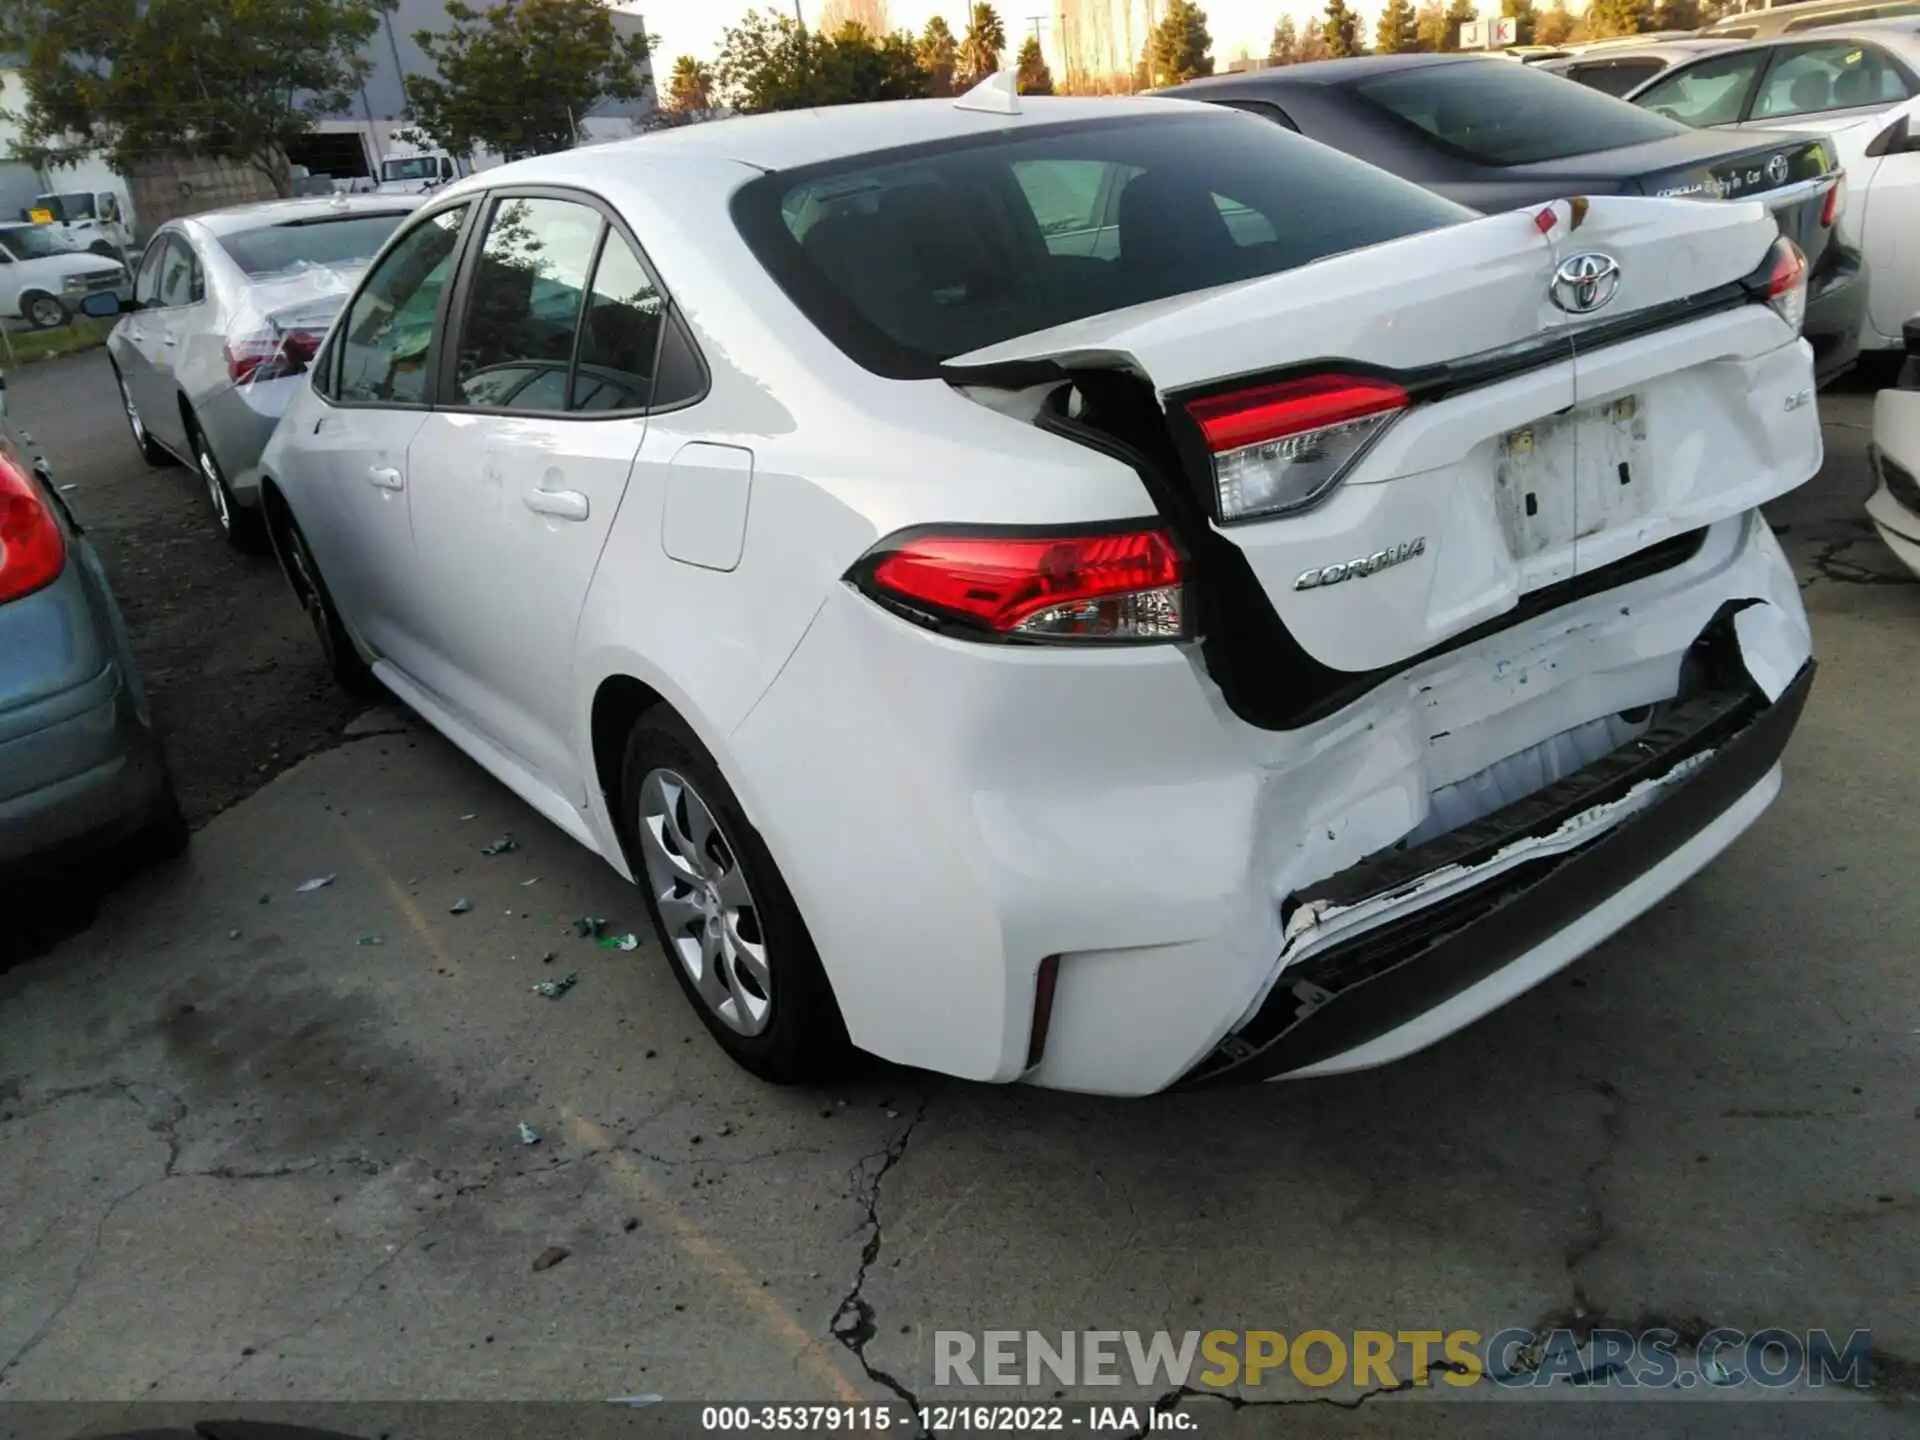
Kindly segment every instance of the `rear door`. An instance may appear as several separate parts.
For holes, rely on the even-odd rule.
[[[462,280],[438,402],[408,448],[411,508],[424,603],[420,608],[418,679],[577,805],[586,799],[586,778],[573,746],[574,632],[602,548],[619,508],[642,440],[661,328],[662,297],[634,248],[595,199],[576,192],[541,191],[496,195]]]

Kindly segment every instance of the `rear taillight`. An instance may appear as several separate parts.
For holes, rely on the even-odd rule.
[[[11,456],[0,454],[0,603],[17,599],[51,583],[64,569],[66,545],[60,526],[32,477],[20,469]]]
[[[1153,641],[1181,639],[1189,633],[1184,562],[1170,535],[1155,529],[1076,533],[912,531],[881,543],[848,576],[864,593],[914,622],[973,638],[1036,641]]]
[[[1801,330],[1806,313],[1808,268],[1804,252],[1790,239],[1782,237],[1774,243],[1762,265],[1746,283],[1755,299],[1762,300],[1772,309],[1797,333]]]
[[[1819,222],[1823,228],[1830,228],[1835,224],[1843,210],[1846,186],[1846,180],[1844,170],[1836,178],[1835,185],[1827,192]]]
[[[1406,390],[1381,379],[1335,374],[1288,381],[1187,402],[1185,407],[1211,452],[1218,518],[1224,522],[1281,514],[1311,506],[1329,492],[1409,402]]]
[[[224,351],[230,381],[236,385],[286,377],[304,373],[316,354],[324,337],[320,333],[304,330],[284,331],[228,341]]]

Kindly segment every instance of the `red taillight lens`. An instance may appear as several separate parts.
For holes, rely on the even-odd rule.
[[[0,453],[0,603],[16,599],[50,584],[64,569],[66,547],[63,533],[32,477],[21,470],[11,457]]]
[[[1770,251],[1766,274],[1766,302],[1797,333],[1802,327],[1806,312],[1808,267],[1803,251],[1791,240],[1782,236]]]
[[[229,341],[224,350],[230,380],[236,385],[303,374],[316,355],[324,336],[305,330],[291,330]]]
[[[1283,513],[1312,505],[1330,491],[1410,400],[1399,384],[1373,378],[1334,374],[1294,380],[1187,402],[1186,411],[1199,428],[1212,455],[1219,518],[1224,522]]]
[[[1843,209],[1846,185],[1845,173],[1843,171],[1837,178],[1834,187],[1827,193],[1820,219],[1822,227],[1831,228],[1836,222]]]
[[[916,620],[1010,639],[1047,640],[1171,640],[1187,634],[1183,560],[1169,535],[1158,529],[1077,535],[912,533],[879,546],[851,577],[863,590]]]

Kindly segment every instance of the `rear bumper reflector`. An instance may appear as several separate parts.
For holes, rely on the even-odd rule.
[[[1288,898],[1287,911],[1318,900],[1353,904],[1447,866],[1473,866],[1515,841],[1545,833],[1696,757],[1712,753],[1644,807],[1577,849],[1535,859],[1400,918],[1390,918],[1285,970],[1257,1014],[1183,1077],[1183,1087],[1260,1080],[1282,1075],[1354,1049],[1424,1014],[1513,962],[1656,867],[1759,784],[1780,758],[1803,710],[1815,668],[1810,660],[1771,705],[1740,663],[1729,606],[1696,642],[1697,670],[1711,673],[1651,730],[1557,784],[1425,845],[1373,858]]]

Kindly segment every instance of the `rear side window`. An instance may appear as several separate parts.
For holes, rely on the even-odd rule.
[[[334,397],[349,404],[424,404],[434,327],[442,294],[451,275],[466,208],[460,205],[435,215],[409,232],[385,255],[358,292],[337,331],[338,361]]]
[[[1767,60],[1767,52],[1763,49],[1737,52],[1701,61],[1668,75],[1635,97],[1634,104],[1695,128],[1737,123],[1760,67]]]
[[[1473,218],[1473,213],[1393,176],[1268,123],[1223,113],[1078,122],[878,153],[763,177],[738,192],[732,213],[750,248],[801,310],[860,365],[896,378],[932,377],[953,356],[1026,333],[1145,302],[1293,269],[1329,255]]]
[[[1567,77],[1609,96],[1623,97],[1661,71],[1666,63],[1653,57],[1637,60],[1621,60],[1575,65],[1564,72]]]
[[[259,277],[310,266],[360,266],[370,260],[406,216],[405,210],[272,225],[218,236],[219,244],[248,276]]]
[[[1680,132],[1675,124],[1583,86],[1571,86],[1530,66],[1491,59],[1437,64],[1390,72],[1354,85],[1358,96],[1424,133],[1434,143],[1471,162],[1500,167],[1548,161],[1667,138]]]
[[[1784,48],[1778,53],[1752,109],[1751,119],[1761,120],[1894,103],[1909,97],[1907,81],[1885,52],[1876,47],[1849,41],[1827,41]]]

